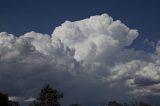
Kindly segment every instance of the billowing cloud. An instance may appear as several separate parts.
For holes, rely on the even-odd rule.
[[[79,21],[73,22],[67,21],[60,26],[55,29],[52,35],[52,38],[55,39],[59,39],[66,45],[75,49],[75,55],[74,57],[79,61],[83,60],[84,61],[107,61],[109,57],[110,57],[114,54],[120,49],[126,47],[124,46],[129,46],[138,35],[138,34],[137,30],[134,30],[130,29],[118,20],[117,21],[113,21],[113,19],[109,16],[107,14],[103,14],[100,16],[93,16],[87,19],[86,19]]]
[[[48,83],[52,86],[64,92],[64,98],[62,101],[63,104],[69,104],[73,102],[78,102],[84,105],[94,105],[105,102],[113,99],[126,100],[125,98],[136,96],[155,95],[159,95],[160,77],[160,43],[157,43],[155,53],[147,53],[142,50],[136,50],[133,48],[129,47],[138,36],[138,30],[129,28],[119,20],[114,20],[106,14],[101,15],[93,16],[87,19],[73,22],[67,21],[60,26],[55,28],[52,35],[38,33],[33,31],[25,34],[19,37],[5,32],[0,32],[0,89],[6,91],[11,95],[11,99],[15,99],[26,102],[33,100],[38,90],[46,83]]]

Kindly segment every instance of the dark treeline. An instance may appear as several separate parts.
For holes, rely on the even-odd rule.
[[[59,99],[63,98],[64,94],[63,96],[63,93],[55,89],[52,89],[47,83],[40,91],[40,93],[39,93],[37,98],[30,104],[28,105],[31,106],[61,106],[59,102]],[[116,101],[111,101],[107,103],[102,105],[97,105],[100,106],[153,106],[150,104],[146,103],[142,101],[139,101],[139,102],[135,100],[133,100],[135,101],[129,104],[127,103],[120,103]],[[0,106],[20,106],[20,104],[18,102],[9,100],[9,98],[7,94],[0,92]],[[77,103],[74,103],[69,105],[70,106],[83,106]],[[160,105],[156,105],[156,106],[160,106]]]
[[[19,103],[14,101],[9,100],[9,98],[7,94],[0,92],[0,106],[19,106]]]

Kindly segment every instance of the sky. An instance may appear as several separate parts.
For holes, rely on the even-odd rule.
[[[38,90],[46,83],[64,92],[64,97],[61,102],[64,106],[74,102],[77,102],[85,106],[95,106],[110,100],[116,99],[122,101],[128,101],[132,98],[140,98],[147,101],[156,102],[156,101],[160,94],[160,45],[160,32],[159,28],[160,22],[156,20],[160,20],[160,1],[158,0],[106,0],[102,1],[94,0],[67,0],[69,1],[61,0],[0,0],[0,90],[7,92],[11,95],[11,99],[19,101],[23,103],[28,103],[35,98]]]
[[[86,18],[90,16],[96,15],[104,13],[107,13],[116,19],[120,20],[126,24],[131,27],[136,28],[139,30],[141,36],[137,39],[136,40],[134,44],[136,49],[137,49],[141,48],[137,45],[140,45],[144,47],[146,51],[153,51],[153,49],[149,49],[142,43],[145,38],[147,38],[151,40],[152,41],[157,41],[158,35],[159,37],[160,31],[155,27],[158,27],[160,23],[157,21],[160,17],[159,10],[159,6],[160,2],[157,0],[146,0],[148,1],[140,0],[142,1],[133,0],[127,1],[129,0],[119,0],[121,1],[113,0],[105,0],[100,2],[96,0],[77,0],[79,1],[71,0],[67,1],[61,0],[26,0],[16,0],[12,1],[8,0],[0,0],[0,7],[1,7],[0,11],[1,15],[0,20],[1,25],[0,26],[0,31],[12,33],[16,35],[17,36],[19,36],[27,32],[32,31],[32,30],[37,32],[51,34],[55,27],[61,25],[65,20],[69,20],[74,21]]]

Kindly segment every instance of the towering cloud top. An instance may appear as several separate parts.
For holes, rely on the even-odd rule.
[[[125,47],[123,46],[128,46],[132,43],[135,38],[137,38],[138,34],[137,30],[134,30],[130,29],[118,20],[117,21],[113,21],[113,19],[109,16],[107,14],[103,14],[99,16],[91,16],[90,18],[79,21],[73,22],[67,21],[60,26],[55,29],[52,35],[52,38],[55,39],[59,39],[66,45],[75,49],[75,58],[78,60],[96,60],[102,57],[110,56],[113,52],[116,52],[116,50]]]

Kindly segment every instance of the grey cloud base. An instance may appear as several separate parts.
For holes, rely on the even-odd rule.
[[[0,32],[0,89],[7,92],[13,96],[11,99],[16,99],[22,101],[30,101],[36,94],[38,90],[43,84],[48,83],[52,86],[63,91],[65,95],[63,100],[63,104],[68,104],[74,102],[78,102],[85,105],[93,105],[105,102],[108,100],[116,99],[121,100],[126,100],[126,97],[141,96],[145,97],[147,95],[159,95],[160,81],[160,43],[157,44],[155,53],[149,54],[143,51],[138,51],[131,48],[126,49],[126,46],[131,45],[134,40],[138,37],[138,31],[134,29],[130,29],[119,20],[115,21],[111,17],[106,14],[94,16],[87,19],[74,22],[67,21],[65,22],[54,30],[52,35],[38,33],[33,31],[25,34],[19,37],[5,32]]]

